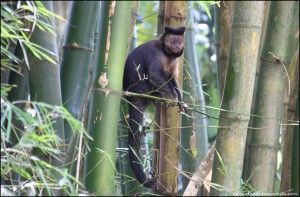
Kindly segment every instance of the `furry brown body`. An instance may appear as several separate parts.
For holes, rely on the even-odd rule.
[[[160,36],[158,40],[153,40],[143,44],[131,52],[127,58],[124,71],[123,89],[127,91],[144,94],[148,94],[178,101],[182,101],[182,97],[175,79],[178,74],[178,60],[177,58],[183,54],[184,44],[184,27],[174,28],[166,27],[164,33]],[[139,97],[128,97],[128,99],[132,105],[129,105],[129,126],[130,126],[128,138],[130,163],[137,179],[146,187],[155,189],[157,184],[157,179],[145,172],[139,158],[140,154],[140,142],[142,137],[144,137],[141,130],[143,123],[143,113],[147,107],[152,101],[148,99]]]

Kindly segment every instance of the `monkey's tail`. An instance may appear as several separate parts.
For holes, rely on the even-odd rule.
[[[140,157],[141,139],[144,137],[141,131],[139,131],[140,125],[142,125],[143,121],[143,113],[137,109],[132,106],[129,106],[129,115],[130,119],[129,124],[130,127],[128,135],[129,154],[129,158],[131,166],[131,167],[138,181],[144,186],[150,188],[154,190],[157,190],[157,180],[154,176],[150,178],[144,170]]]

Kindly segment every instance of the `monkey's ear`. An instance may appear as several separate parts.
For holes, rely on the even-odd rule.
[[[168,26],[165,26],[165,32],[163,33],[167,34],[178,35],[183,35],[185,31],[186,28],[184,27],[173,28]]]

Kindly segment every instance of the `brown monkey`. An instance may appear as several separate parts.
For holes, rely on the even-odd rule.
[[[158,39],[147,42],[134,49],[128,56],[126,62],[124,71],[123,86],[124,90],[137,93],[146,94],[172,99],[178,101],[182,101],[182,97],[175,79],[178,73],[178,60],[177,58],[183,54],[184,44],[184,37],[185,27],[173,28],[169,27],[165,27],[165,31]],[[157,179],[150,175],[145,172],[139,158],[140,142],[143,135],[141,130],[143,123],[143,113],[147,107],[152,101],[148,99],[139,97],[128,97],[128,100],[133,104],[129,106],[129,126],[130,126],[128,138],[130,163],[133,170],[138,181],[146,187],[155,189],[157,185]]]

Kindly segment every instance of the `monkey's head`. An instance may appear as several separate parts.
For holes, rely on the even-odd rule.
[[[184,37],[185,27],[182,27],[174,28],[166,26],[165,29],[165,30],[161,38],[163,51],[164,51],[167,56],[178,57],[182,55],[184,48]]]

